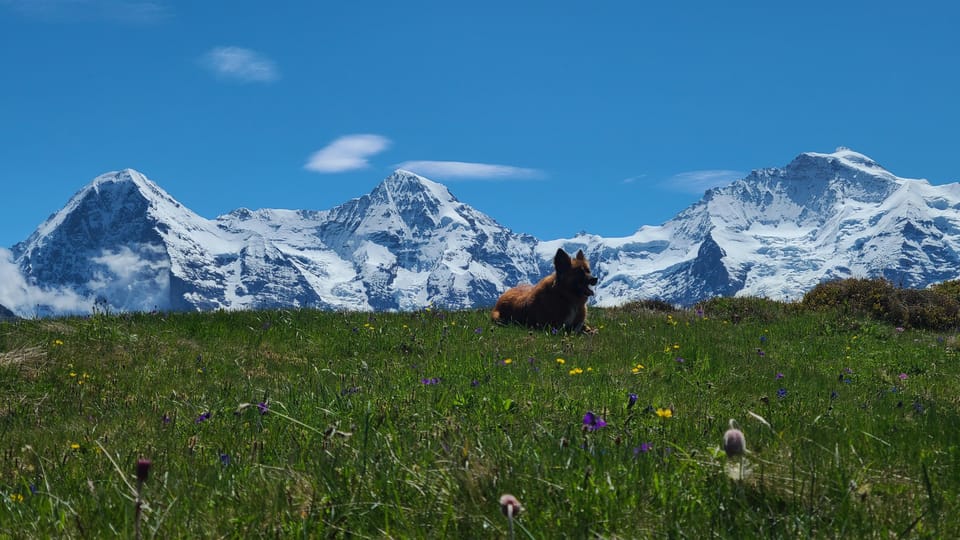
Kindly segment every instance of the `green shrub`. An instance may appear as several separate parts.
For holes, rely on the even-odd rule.
[[[803,297],[801,304],[804,308],[813,310],[838,309],[850,315],[863,315],[898,326],[927,329],[945,329],[957,327],[960,314],[960,299],[954,291],[960,289],[960,285],[954,284],[923,290],[896,288],[887,280],[881,278],[867,279],[858,277],[820,283]]]

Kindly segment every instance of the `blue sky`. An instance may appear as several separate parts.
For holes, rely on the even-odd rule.
[[[0,248],[21,241],[97,174],[129,167],[143,172],[186,206],[209,219],[239,207],[326,209],[366,193],[398,166],[446,184],[457,197],[514,230],[550,240],[586,231],[607,236],[626,236],[644,224],[660,224],[700,198],[705,189],[744,176],[752,169],[784,165],[804,151],[829,152],[842,145],[868,155],[895,174],[943,183],[960,180],[957,127],[960,123],[960,34],[955,28],[960,9],[953,2],[717,2],[415,1],[352,2],[219,0],[0,0]]]

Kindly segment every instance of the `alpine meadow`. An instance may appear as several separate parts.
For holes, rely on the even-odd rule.
[[[808,294],[802,302],[784,303],[752,298],[717,298],[680,311],[654,301],[590,310],[589,323],[598,331],[588,335],[493,325],[488,311],[424,309],[398,313],[333,312],[307,309],[192,313],[95,313],[91,316],[2,322],[0,332],[0,538],[279,538],[751,538],[948,538],[960,535],[960,373],[955,323],[936,324],[893,301],[860,282],[866,309],[841,300],[835,288]],[[885,294],[915,297],[888,286]]]

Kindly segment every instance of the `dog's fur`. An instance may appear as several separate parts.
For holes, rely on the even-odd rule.
[[[524,284],[507,290],[498,300],[492,313],[493,322],[503,323],[512,322],[535,327],[549,327],[577,332],[589,332],[593,330],[585,325],[587,299],[595,293],[589,287],[597,284],[598,279],[592,276],[589,264],[581,249],[573,259],[560,247],[554,258],[555,272],[545,277],[536,285]]]

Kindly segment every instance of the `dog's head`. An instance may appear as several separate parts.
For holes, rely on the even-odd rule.
[[[555,254],[554,263],[557,279],[557,284],[573,294],[585,298],[594,295],[594,291],[589,287],[597,284],[598,278],[592,276],[589,263],[580,249],[573,259],[560,247]]]

